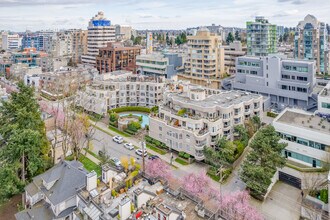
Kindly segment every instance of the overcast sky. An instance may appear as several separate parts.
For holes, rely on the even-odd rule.
[[[227,26],[245,27],[246,20],[252,20],[257,15],[261,15],[267,17],[271,23],[287,26],[295,26],[308,14],[313,14],[321,21],[330,23],[330,0],[0,0],[0,30],[9,30],[16,31],[35,30],[56,29],[79,28],[86,29],[89,19],[95,15],[98,11],[104,11],[107,18],[111,20],[112,24],[126,24],[131,26],[136,29],[183,29],[190,27],[208,25],[213,23]]]

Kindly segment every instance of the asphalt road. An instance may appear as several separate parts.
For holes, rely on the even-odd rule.
[[[142,157],[136,154],[134,150],[129,150],[124,147],[124,144],[119,144],[113,141],[111,136],[95,128],[95,132],[93,136],[92,144],[93,146],[92,151],[97,154],[104,149],[105,149],[107,155],[111,157],[115,157],[119,159],[124,156],[129,157],[127,158],[133,157],[138,161],[136,162],[142,161]]]

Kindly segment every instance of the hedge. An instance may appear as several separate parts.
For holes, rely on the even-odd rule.
[[[277,117],[277,114],[272,112],[267,112],[267,116],[270,117],[274,118]]]
[[[183,152],[179,152],[179,157],[186,159],[189,159],[190,157],[191,156],[187,153]]]
[[[126,106],[124,107],[115,108],[110,110],[109,111],[109,115],[112,112],[118,113],[125,112],[135,111],[136,112],[141,112],[150,113],[151,110],[149,108],[140,106]]]
[[[146,142],[151,143],[149,144],[157,145],[155,146],[161,148],[166,149],[168,148],[165,143],[163,143],[147,135],[145,137]]]

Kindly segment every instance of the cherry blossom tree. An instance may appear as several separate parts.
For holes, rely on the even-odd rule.
[[[194,173],[190,173],[183,177],[182,183],[182,187],[189,193],[195,196],[201,197],[206,195],[208,192],[210,185],[210,179],[207,177],[206,172],[201,172],[197,174]]]
[[[145,169],[146,174],[153,178],[157,178],[158,177],[166,179],[171,179],[172,175],[172,172],[170,166],[160,159],[155,159],[151,160],[148,160],[146,164]]]
[[[248,191],[238,191],[233,193],[222,195],[221,196],[220,191],[216,190],[216,189],[211,187],[209,191],[209,195],[213,197],[218,204],[220,210],[222,215],[223,216],[229,219],[238,220],[248,220],[252,219],[257,220],[262,220],[264,219],[260,213],[252,206],[248,203],[250,198]]]

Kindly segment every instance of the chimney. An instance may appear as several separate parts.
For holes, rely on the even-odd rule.
[[[97,185],[97,175],[95,171],[94,170],[92,171],[86,175],[86,188],[88,192],[89,190],[89,192],[93,190],[94,189],[96,189]]]

